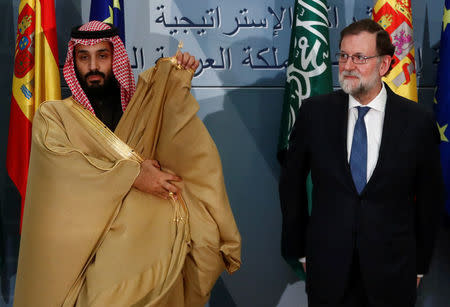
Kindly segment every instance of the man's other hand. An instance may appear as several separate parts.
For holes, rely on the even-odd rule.
[[[176,55],[176,58],[179,64],[185,69],[190,69],[195,72],[199,65],[199,60],[196,60],[194,56],[191,55],[187,52],[182,53],[178,51]]]
[[[165,199],[169,199],[169,192],[172,192],[175,199],[177,198],[177,194],[181,190],[171,182],[173,181],[177,182],[181,181],[181,178],[175,175],[162,171],[158,161],[154,160],[146,160],[141,163],[141,167],[140,172],[138,176],[134,181],[133,186],[139,190],[156,196]]]

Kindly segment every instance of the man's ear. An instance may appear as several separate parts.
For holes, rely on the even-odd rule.
[[[391,63],[392,59],[393,60],[391,56],[387,55],[383,55],[381,59],[380,72],[380,76],[385,76],[389,70]]]

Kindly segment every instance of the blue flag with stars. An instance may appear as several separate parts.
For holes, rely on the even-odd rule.
[[[119,29],[119,36],[125,45],[125,35],[124,12],[124,0],[91,0],[90,17],[90,21],[95,20],[104,22],[112,24]]]
[[[443,16],[442,31],[440,43],[440,61],[438,66],[437,85],[435,96],[435,109],[436,117],[441,139],[441,143],[440,148],[443,173],[446,190],[446,210],[448,215],[450,216],[450,141],[450,130],[449,126],[450,118],[450,91],[449,87],[450,81],[450,6],[450,0],[445,0],[444,12]]]

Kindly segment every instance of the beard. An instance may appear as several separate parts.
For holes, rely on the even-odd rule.
[[[98,70],[94,70],[89,72],[82,77],[78,70],[75,66],[76,75],[81,87],[87,96],[90,101],[100,100],[106,96],[110,95],[114,92],[120,87],[118,82],[112,72],[106,74]],[[102,85],[100,82],[92,82],[89,85],[86,80],[89,76],[93,76],[97,75],[102,77],[104,81]]]
[[[357,70],[348,71],[343,70],[339,75],[339,83],[341,87],[344,92],[355,97],[359,97],[367,93],[379,84],[377,70],[374,70],[370,76],[366,78],[362,78],[359,72],[355,71]],[[357,77],[357,80],[351,79],[352,80],[345,79],[346,76],[350,76]],[[353,82],[357,81],[356,86]]]

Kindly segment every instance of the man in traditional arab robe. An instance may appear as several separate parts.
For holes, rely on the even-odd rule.
[[[115,28],[102,22],[92,21],[73,30],[63,72],[73,96],[61,101],[47,101],[40,106],[33,121],[32,147],[14,306],[202,306],[207,302],[213,285],[222,271],[234,272],[240,267],[240,237],[226,195],[220,161],[216,148],[206,129],[196,115],[198,105],[190,93],[190,81],[199,62],[187,53],[178,53],[177,57],[161,59],[156,66],[141,74],[136,88],[127,54]]]
[[[128,57],[123,44],[115,29],[110,29],[103,23],[94,21],[86,25],[74,28],[68,46],[67,58],[64,67],[64,76],[75,100],[84,106],[99,118],[110,130],[114,131],[135,90],[134,79]],[[176,195],[178,188],[170,181],[181,181],[180,177],[161,171],[156,159],[142,162],[140,174],[136,179],[134,186],[141,190],[168,199],[170,191]],[[199,64],[189,53],[179,54],[178,59],[183,68],[195,71]]]

